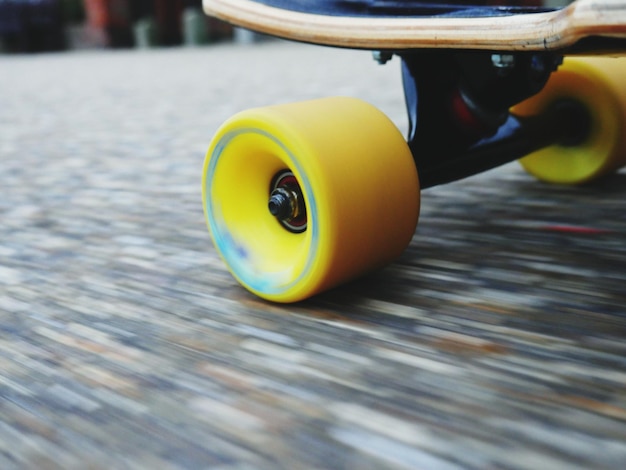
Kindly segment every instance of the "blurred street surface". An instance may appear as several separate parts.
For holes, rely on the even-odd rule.
[[[626,458],[626,173],[622,172],[592,187],[568,188],[539,184],[514,164],[470,179],[423,192],[421,222],[410,247],[396,263],[364,279],[293,306],[271,305],[250,295],[234,282],[212,247],[203,217],[200,190],[202,162],[211,136],[223,120],[247,107],[333,95],[358,96],[382,108],[404,131],[406,123],[397,58],[381,67],[366,53],[270,41],[262,44],[140,51],[107,51],[0,57],[0,467],[4,469],[196,468],[234,469],[491,469],[622,468]]]

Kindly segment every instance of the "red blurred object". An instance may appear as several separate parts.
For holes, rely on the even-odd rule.
[[[129,47],[133,45],[132,26],[130,7],[128,0],[84,0],[85,11],[88,23],[91,27],[105,31],[108,41],[108,45],[112,47]]]

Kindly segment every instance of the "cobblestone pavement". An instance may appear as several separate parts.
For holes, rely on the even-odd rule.
[[[222,120],[245,107],[337,94],[357,96],[377,104],[401,126],[406,126],[397,59],[381,68],[366,53],[271,42],[250,46],[221,45],[208,48],[0,57],[0,467],[49,469],[120,468],[302,469],[309,468],[368,469],[621,468],[626,460],[626,212],[626,173],[620,173],[595,186],[571,189],[541,185],[512,165],[464,181],[423,192],[421,223],[410,247],[396,263],[364,279],[294,306],[277,306],[258,300],[237,286],[215,254],[205,228],[200,199],[201,166],[210,137]]]

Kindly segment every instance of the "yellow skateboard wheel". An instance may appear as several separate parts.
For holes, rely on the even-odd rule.
[[[580,184],[589,182],[617,170],[626,164],[626,60],[618,58],[600,57],[588,57],[584,58],[567,58],[557,72],[553,74],[546,86],[540,93],[513,108],[514,113],[522,116],[539,114],[560,101],[564,100],[577,102],[587,110],[589,117],[589,129],[579,142],[571,145],[553,145],[535,152],[519,161],[525,170],[539,179],[549,183],[568,184]]]
[[[405,249],[414,234],[419,212],[419,182],[412,155],[401,133],[383,113],[365,102],[351,98],[328,98],[319,100],[253,109],[239,113],[223,124],[212,140],[205,160],[202,187],[205,216],[215,246],[233,276],[246,288],[260,297],[277,302],[299,301],[389,263]]]

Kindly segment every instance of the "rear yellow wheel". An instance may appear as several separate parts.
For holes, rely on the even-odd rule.
[[[211,144],[205,161],[202,186],[205,215],[214,244],[234,277],[247,289],[265,299],[280,302],[298,301],[344,282],[385,264],[397,257],[410,242],[416,226],[419,210],[419,182],[411,153],[402,135],[387,117],[369,104],[350,98],[329,98],[318,100],[249,110],[234,116],[219,129]]]
[[[512,111],[520,116],[540,114],[557,103],[566,101],[579,103],[588,112],[589,124],[585,132],[574,144],[554,145],[536,152],[520,160],[523,167],[530,173],[539,179],[550,183],[571,184],[579,184],[589,182],[614,171],[626,164],[626,59],[592,57],[588,58],[568,58],[560,68],[553,75],[544,89],[537,95],[515,107]]]

